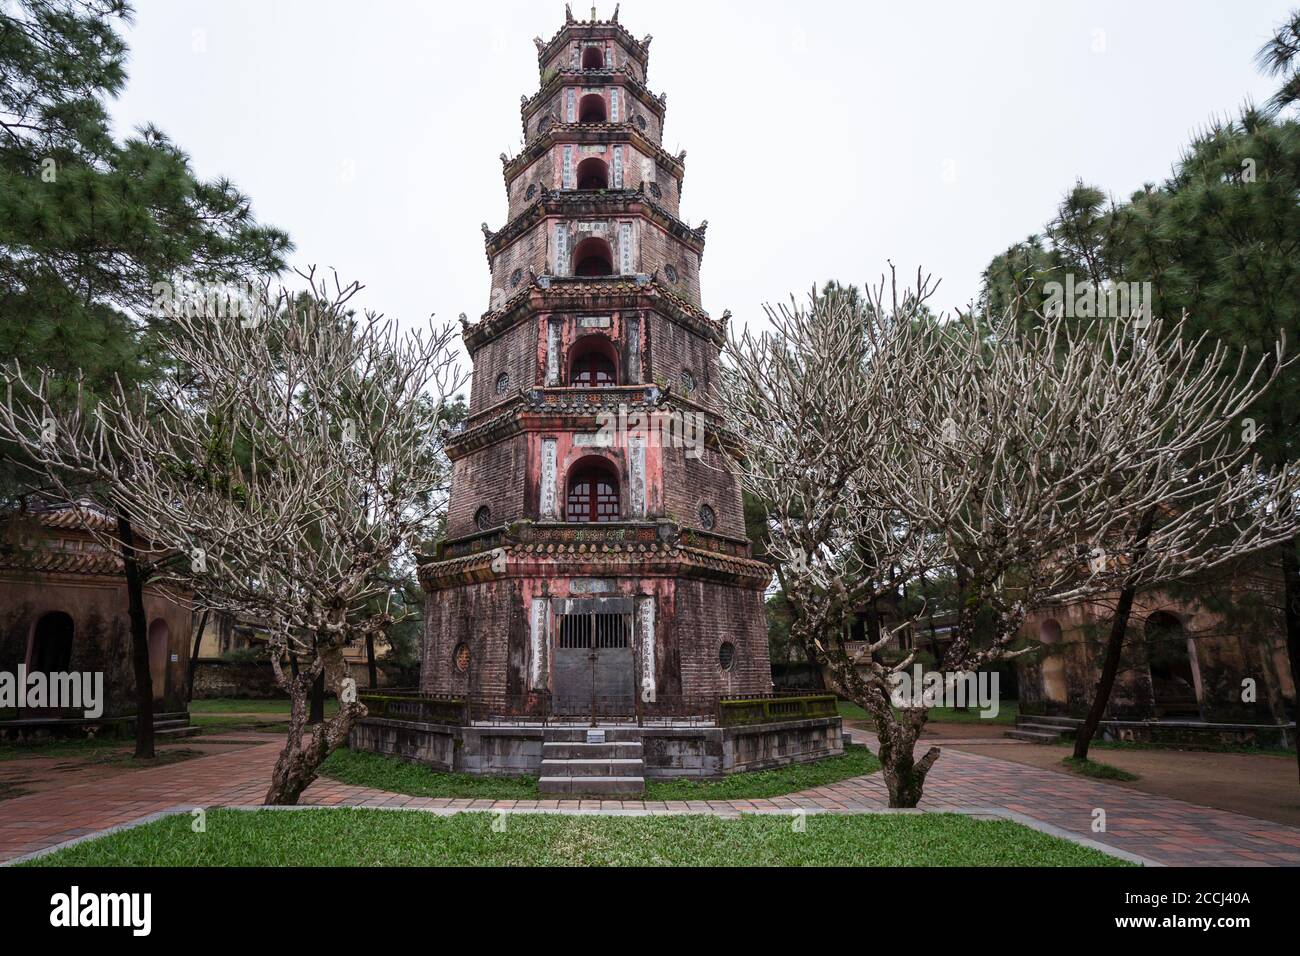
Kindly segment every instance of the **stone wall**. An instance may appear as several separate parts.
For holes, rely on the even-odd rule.
[[[705,779],[836,756],[843,753],[843,727],[838,717],[729,728],[695,726],[639,728],[647,777],[666,779],[683,777]],[[458,727],[367,718],[354,724],[348,744],[352,749],[397,757],[441,770],[487,775],[513,775],[536,774],[541,770],[543,727]]]
[[[126,586],[122,577],[104,574],[65,574],[7,571],[0,577],[0,670],[16,673],[18,665],[28,663],[31,643],[37,622],[46,614],[60,612],[70,615],[74,625],[70,670],[104,673],[105,702],[104,717],[135,713],[135,682],[131,656]],[[166,642],[150,649],[156,696],[166,710],[183,709],[191,614],[153,588],[145,589],[146,620],[151,628],[165,626]]]
[[[274,699],[286,696],[276,683],[270,662],[254,662],[210,660],[198,662],[195,669],[194,699],[234,698],[257,699]]]

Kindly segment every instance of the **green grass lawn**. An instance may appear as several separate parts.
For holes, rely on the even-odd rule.
[[[792,817],[748,815],[729,820],[706,816],[617,817],[470,813],[441,817],[422,812],[338,808],[300,811],[208,811],[204,833],[193,833],[190,814],[182,814],[73,846],[28,863],[34,866],[529,866],[1125,866],[1126,862],[1008,821],[979,821],[959,815],[808,815],[799,833]]]
[[[418,796],[459,798],[536,800],[541,798],[535,776],[491,777],[467,774],[439,772],[425,766],[380,755],[341,749],[332,754],[322,768],[322,774],[342,782]],[[653,801],[746,799],[779,796],[878,771],[879,763],[865,747],[851,746],[843,756],[768,770],[735,774],[719,780],[697,781],[683,780],[647,781],[644,799]]]
[[[998,715],[991,717],[981,717],[979,709],[975,708],[963,711],[952,708],[938,707],[930,709],[928,721],[933,722],[956,723],[983,723],[1014,725],[1018,714],[1018,701],[1000,701]],[[871,718],[860,706],[841,699],[838,703],[839,714],[843,719],[871,723]]]

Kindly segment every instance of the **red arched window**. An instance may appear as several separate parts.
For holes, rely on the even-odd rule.
[[[613,346],[608,340],[601,336],[588,336],[575,343],[570,368],[569,384],[573,387],[583,387],[594,388],[613,387],[618,384],[617,367]]]
[[[598,465],[590,465],[576,468],[569,480],[566,504],[566,521],[579,523],[596,522],[614,522],[619,520],[619,496],[617,479],[609,469]]]
[[[581,65],[582,69],[594,69],[598,70],[604,68],[604,56],[602,51],[599,47],[593,46],[586,46],[582,52]]]
[[[604,161],[596,157],[589,157],[578,164],[576,173],[577,177],[577,189],[582,190],[599,190],[608,188],[608,166]]]
[[[613,274],[613,253],[609,243],[602,238],[591,236],[578,243],[573,252],[573,275],[580,277],[591,277],[608,276]]]
[[[605,123],[607,118],[607,110],[605,100],[601,94],[595,93],[583,96],[579,101],[579,123]]]

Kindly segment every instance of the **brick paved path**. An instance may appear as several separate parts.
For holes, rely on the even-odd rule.
[[[948,749],[929,776],[921,809],[942,810],[1000,807],[1117,848],[1169,865],[1300,865],[1300,829],[1050,771]],[[0,862],[162,810],[178,807],[255,805],[261,802],[280,745],[279,741],[154,769],[134,771],[0,802]],[[883,782],[877,774],[778,798],[711,802],[666,802],[577,800],[505,801],[413,797],[323,780],[310,787],[303,802],[319,805],[491,810],[498,809],[617,813],[707,812],[728,815],[744,812],[788,812],[801,807],[812,811],[849,812],[887,807]],[[1099,808],[1106,811],[1106,833],[1092,833],[1093,812]]]

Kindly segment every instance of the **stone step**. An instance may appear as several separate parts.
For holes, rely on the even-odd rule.
[[[601,744],[573,743],[569,742],[544,742],[542,750],[542,760],[588,759],[642,759],[643,749],[641,742],[616,742]]]
[[[1061,739],[1059,733],[1055,733],[1027,730],[1015,729],[1005,731],[1004,736],[1014,739],[1038,743],[1054,743]]]
[[[585,796],[618,796],[639,795],[644,793],[644,777],[581,777],[559,776],[555,777],[541,776],[539,780],[539,792],[544,795]]]
[[[177,719],[155,720],[153,724],[155,731],[180,727],[189,727],[189,719],[185,719]]]
[[[540,777],[627,777],[644,776],[644,762],[641,758],[631,759],[543,759],[540,770]]]
[[[1029,723],[1059,727],[1063,729],[1075,729],[1083,722],[1079,719],[1067,717],[1030,715],[1017,716],[1017,726],[1022,726]]]
[[[1052,724],[1042,723],[1035,721],[1026,721],[1022,722],[1018,722],[1015,729],[1023,731],[1043,733],[1048,733],[1056,735],[1063,735],[1067,733],[1071,733],[1077,728]]]
[[[543,743],[587,743],[588,728],[579,725],[574,727],[548,726],[543,731]],[[640,742],[642,738],[641,729],[635,726],[629,727],[617,727],[595,728],[604,731],[605,743],[629,743]]]

